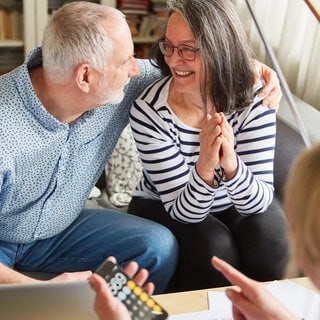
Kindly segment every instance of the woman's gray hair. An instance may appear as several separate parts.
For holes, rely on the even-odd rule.
[[[42,47],[43,53],[43,66],[47,77],[56,82],[63,82],[71,76],[76,66],[82,63],[88,63],[96,70],[100,72],[105,72],[107,58],[113,53],[116,41],[119,41],[119,32],[123,30],[121,26],[126,26],[126,21],[124,15],[117,9],[93,3],[79,1],[66,4],[53,14],[44,31]]]
[[[201,82],[201,92],[205,107],[207,103],[207,96],[215,105],[216,111],[220,112],[229,113],[235,110],[239,110],[249,105],[253,99],[253,86],[255,81],[252,50],[248,44],[246,35],[240,20],[233,5],[230,0],[167,0],[167,6],[169,17],[172,13],[177,12],[181,14],[190,28],[200,49],[204,72]],[[159,66],[164,74],[171,73],[167,66],[165,66],[164,58],[156,47],[151,56],[155,65]]]

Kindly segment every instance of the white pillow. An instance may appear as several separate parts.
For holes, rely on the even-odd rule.
[[[141,163],[132,134],[130,125],[127,125],[123,131],[113,152],[105,168],[106,178],[106,191],[108,195],[110,203],[118,207],[128,206],[132,196],[132,192],[142,176],[142,167]]]

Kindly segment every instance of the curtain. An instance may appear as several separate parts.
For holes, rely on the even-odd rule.
[[[316,18],[303,0],[250,0],[250,5],[255,15],[264,36],[267,42],[272,49],[276,57],[289,86],[292,92],[300,98],[320,110],[320,24]],[[238,11],[248,35],[249,40],[255,52],[257,59],[267,64],[270,64],[266,55],[266,52],[247,7],[245,0],[232,0]],[[314,0],[315,4],[319,7],[320,0]]]

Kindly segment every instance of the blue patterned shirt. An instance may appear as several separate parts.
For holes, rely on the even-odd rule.
[[[24,64],[7,74],[0,77],[0,218],[0,240],[17,243],[25,243],[50,237],[62,231],[72,223],[81,211],[91,190],[102,172],[106,163],[112,152],[121,132],[128,122],[129,109],[133,102],[146,87],[160,75],[154,70],[148,61],[139,60],[140,76],[132,79],[125,89],[126,93],[123,102],[117,105],[106,105],[86,113],[70,124],[61,122],[48,113],[35,94],[29,77],[28,68],[41,64],[42,58],[41,48],[37,48],[29,54]]]

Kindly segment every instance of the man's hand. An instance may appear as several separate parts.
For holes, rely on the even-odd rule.
[[[259,94],[260,97],[263,98],[263,105],[278,110],[280,101],[282,96],[279,80],[275,71],[274,71],[266,65],[254,59],[254,65],[257,73],[257,77],[264,79],[265,85]]]
[[[56,282],[73,281],[77,281],[88,280],[92,274],[92,272],[90,271],[83,271],[79,272],[76,272],[64,273],[57,276],[47,281],[50,282]]]

